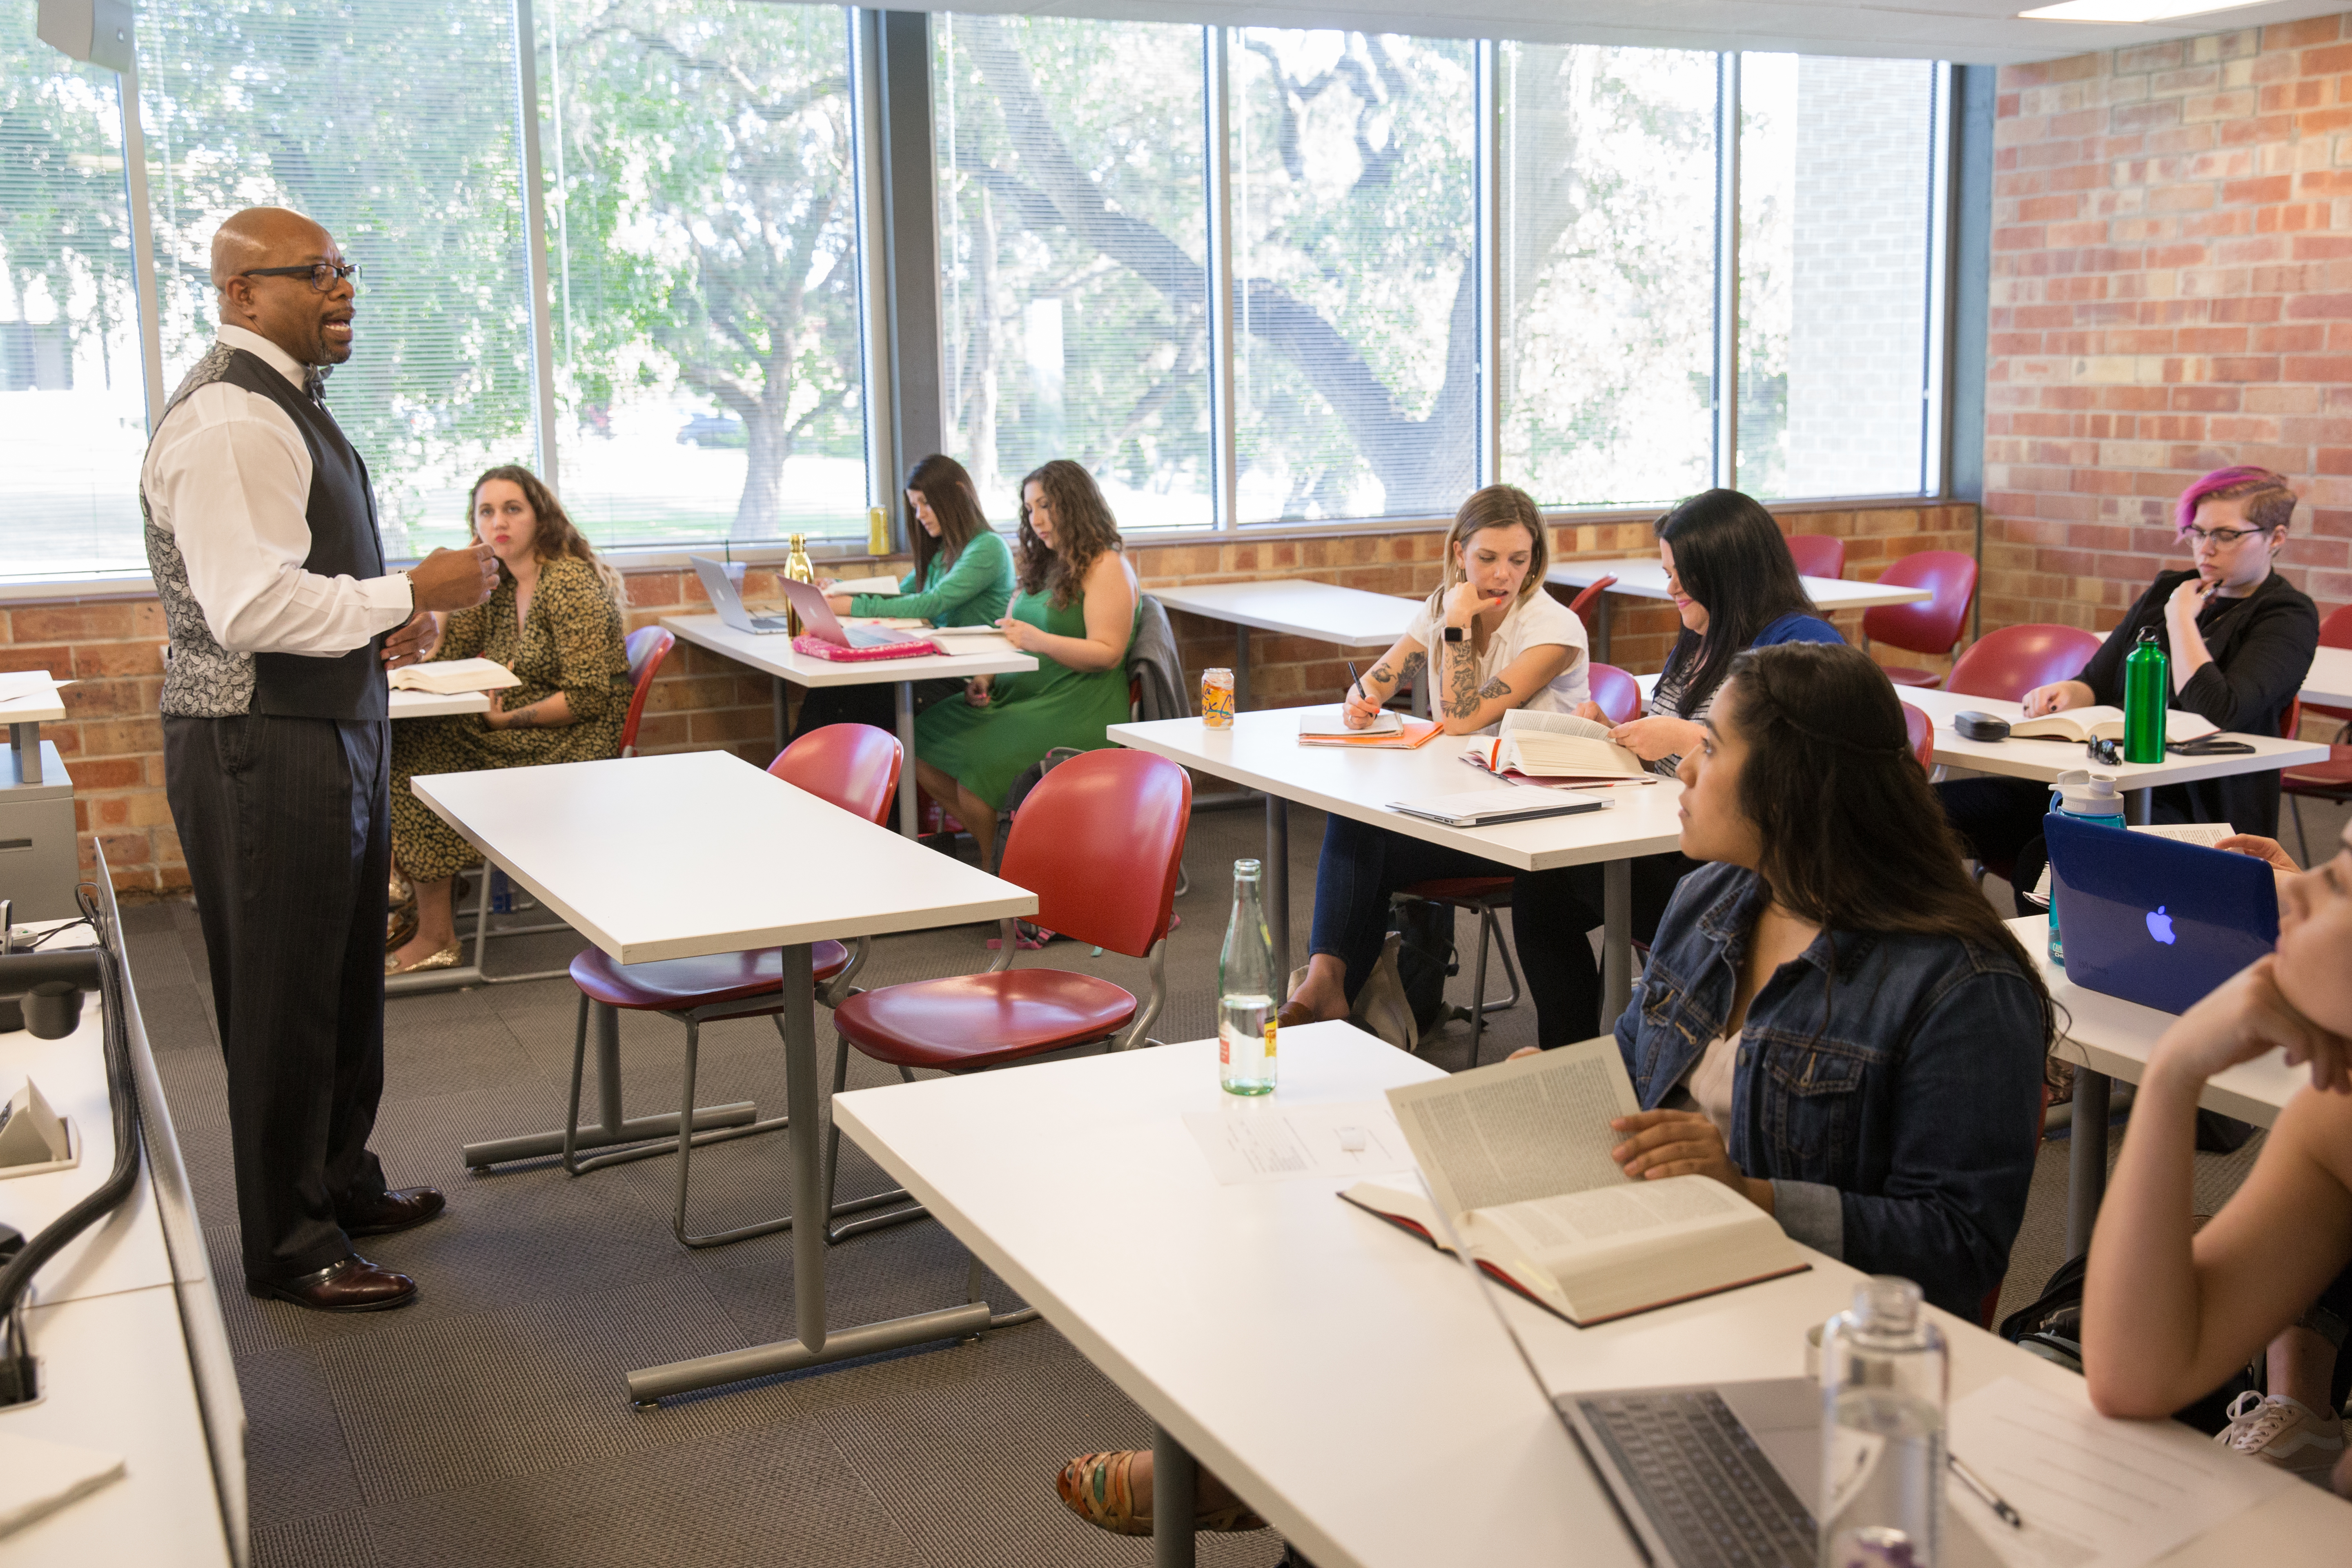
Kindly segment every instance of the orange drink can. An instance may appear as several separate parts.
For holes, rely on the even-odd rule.
[[[1210,668],[1203,670],[1202,678],[1201,710],[1204,727],[1213,730],[1229,730],[1233,727],[1234,713],[1234,683],[1233,670],[1225,668]]]

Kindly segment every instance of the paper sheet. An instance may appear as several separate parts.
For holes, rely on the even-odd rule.
[[[2229,823],[2212,824],[2192,824],[2134,825],[2128,830],[2210,847],[2218,847],[2221,839],[2233,836],[2235,830]],[[2050,865],[2045,861],[2040,877],[2030,896],[2046,907],[2052,899]]]
[[[1359,1178],[1411,1170],[1413,1164],[1405,1141],[1386,1104],[1376,1102],[1285,1106],[1271,1100],[1236,1101],[1234,1105],[1183,1113],[1182,1120],[1222,1185],[1245,1184],[1307,1178]],[[1360,1150],[1343,1147],[1343,1142],[1362,1143]]]
[[[45,671],[18,671],[15,672],[0,672],[0,705],[23,701],[33,701],[38,706],[47,706],[52,695],[52,680]]]
[[[2147,1563],[2300,1481],[2286,1472],[2222,1449],[2200,1434],[2169,1421],[2134,1422],[2100,1417],[2083,1398],[2062,1398],[2003,1376],[1950,1408],[1949,1446],[2023,1517],[2024,1528],[2012,1529],[1995,1519],[1990,1509],[1958,1482],[1948,1487],[1948,1503],[2009,1568],[2128,1568]]]

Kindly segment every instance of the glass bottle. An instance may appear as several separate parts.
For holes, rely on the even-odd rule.
[[[885,509],[877,506],[868,509],[868,552],[878,560],[890,554],[891,539],[888,519]]]
[[[2125,660],[2125,721],[2124,758],[2129,763],[2153,763],[2164,761],[2169,697],[2168,659],[2153,626],[2141,630],[2136,646]]]
[[[813,584],[815,579],[813,565],[805,551],[805,534],[795,533],[789,536],[789,545],[783,575],[790,580]],[[787,606],[789,636],[798,637],[804,629],[797,611]]]
[[[1252,1096],[1270,1093],[1276,1089],[1276,1072],[1273,1016],[1276,1009],[1271,942],[1261,900],[1261,862],[1243,858],[1234,864],[1234,904],[1219,963],[1219,1051],[1221,1085],[1227,1092]]]
[[[1933,1568],[1938,1563],[1944,1495],[1948,1360],[1943,1338],[1923,1310],[1921,1287],[1907,1279],[1876,1275],[1856,1286],[1853,1307],[1824,1325],[1821,1363],[1823,1459],[1819,1563],[1822,1568]]]
[[[2124,805],[2115,780],[2105,775],[2095,775],[2082,769],[2062,773],[2055,782],[2050,813],[2120,830],[2126,827]],[[2048,955],[2052,964],[2063,967],[2064,960],[2055,889],[2058,876],[2053,866],[2051,870],[2052,896],[2048,915]]]

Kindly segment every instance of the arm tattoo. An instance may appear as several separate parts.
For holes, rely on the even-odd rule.
[[[1445,701],[1445,710],[1451,717],[1466,718],[1475,714],[1480,703],[1475,690],[1475,657],[1465,643],[1454,645],[1459,650],[1450,665],[1447,679],[1448,692]]]
[[[1426,667],[1427,659],[1424,654],[1417,652],[1406,657],[1398,678],[1401,682],[1413,681]]]
[[[1396,677],[1384,660],[1376,664],[1367,678],[1367,682],[1394,683]],[[1367,696],[1369,689],[1367,685]]]
[[[1511,695],[1512,689],[1499,676],[1491,679],[1476,692],[1478,699],[1483,701]]]
[[[508,728],[533,728],[538,722],[538,717],[530,706],[506,713]]]

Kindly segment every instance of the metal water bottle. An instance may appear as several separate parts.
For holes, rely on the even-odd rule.
[[[1907,1279],[1877,1275],[1856,1286],[1853,1307],[1824,1325],[1821,1365],[1823,1470],[1819,1505],[1821,1568],[1935,1568],[1938,1563],[1945,1487],[1948,1360],[1942,1335],[1925,1314],[1920,1286]]]
[[[1274,980],[1271,942],[1263,910],[1260,889],[1261,862],[1253,858],[1234,862],[1234,899],[1219,964],[1219,1050],[1221,1087],[1230,1093],[1253,1096],[1272,1093],[1276,1082]]]
[[[784,576],[790,580],[813,584],[815,579],[813,565],[805,551],[805,534],[795,533],[789,536],[788,554],[784,569]],[[797,611],[787,606],[789,636],[797,637],[805,630]]]
[[[2123,801],[2113,778],[2079,770],[2062,773],[2055,782],[2050,813],[2122,830],[2126,826]],[[2048,914],[2048,956],[2053,964],[2063,967],[2064,961],[2055,889],[2057,872],[2052,866],[2053,895]]]
[[[2153,627],[2141,630],[2136,646],[2125,660],[2125,721],[2124,758],[2129,763],[2154,763],[2163,762],[2169,702],[2168,659]]]

